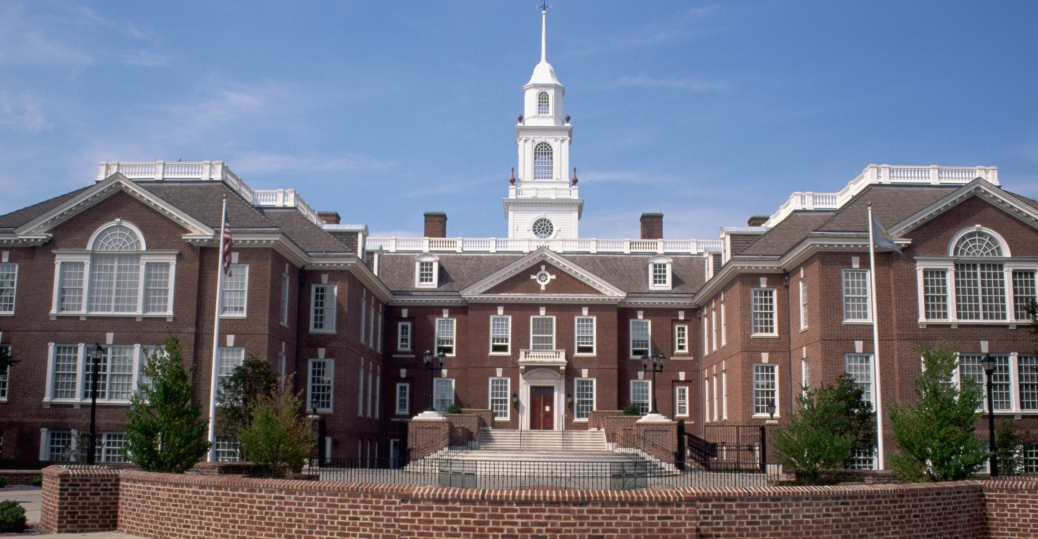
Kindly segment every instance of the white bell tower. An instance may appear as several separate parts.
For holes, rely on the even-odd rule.
[[[518,147],[518,173],[510,180],[509,195],[503,202],[509,228],[509,238],[526,239],[574,239],[578,237],[578,224],[584,202],[579,197],[575,174],[570,179],[569,150],[573,130],[563,109],[564,86],[559,83],[553,68],[546,60],[546,6],[542,6],[542,26],[541,59],[534,69],[531,79],[524,87],[524,112],[516,126],[516,140]]]

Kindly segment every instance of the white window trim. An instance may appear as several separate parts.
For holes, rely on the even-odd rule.
[[[716,309],[711,309],[711,351],[714,352],[718,350],[718,334],[717,317],[717,313]]]
[[[872,310],[873,300],[872,296],[873,292],[871,284],[871,270],[867,269],[849,268],[843,268],[841,271],[841,301],[842,323],[845,325],[871,325],[873,321],[873,314]],[[846,277],[848,273],[861,273],[865,275],[866,294],[865,298],[866,302],[866,307],[868,316],[863,319],[848,319],[846,305]]]
[[[779,364],[771,363],[755,363],[751,365],[750,374],[751,378],[750,383],[750,408],[751,412],[755,409],[754,396],[754,392],[753,367],[757,365],[767,365],[775,369],[775,384],[774,397],[776,411],[773,419],[778,420],[781,416],[780,393],[781,395],[780,379],[781,381]],[[759,414],[757,413],[752,413],[751,418],[756,419],[772,420],[771,416],[766,413]]]
[[[14,316],[17,305],[17,296],[18,280],[19,264],[11,262],[4,262],[3,265],[12,265],[14,268],[14,285],[12,299],[11,310],[7,311],[0,311],[0,316]]]
[[[552,315],[532,315],[530,318],[530,350],[534,350],[533,341],[534,336],[533,331],[533,321],[537,318],[550,318],[552,323],[552,345],[551,349],[556,349],[557,341],[557,330],[556,317]]]
[[[48,404],[52,403],[59,404],[82,404],[91,402],[89,396],[83,397],[82,394],[86,386],[87,381],[86,366],[89,361],[87,357],[89,345],[82,343],[59,343],[49,342],[47,356],[46,385],[43,402]],[[76,381],[73,398],[57,398],[53,397],[54,364],[57,345],[76,346],[77,351],[76,368]],[[130,394],[137,392],[141,363],[148,348],[139,344],[117,344],[113,346],[133,346],[133,357]],[[100,406],[125,406],[130,403],[130,399],[103,399],[99,398],[96,403]],[[8,395],[10,392],[10,376],[8,376]],[[105,347],[106,353],[111,345]],[[4,403],[7,399],[0,399]]]
[[[710,423],[710,393],[709,388],[710,386],[709,375],[704,374],[704,380],[703,384],[704,388],[703,392],[704,404],[703,411],[704,409],[704,423]]]
[[[0,403],[7,402],[11,387],[11,381],[10,368],[9,366],[6,373],[0,373],[0,375],[5,375],[5,390],[2,396],[0,396]],[[13,350],[12,344],[0,344],[0,348],[6,348],[9,350]]]
[[[245,289],[243,309],[242,313],[227,314],[221,312],[220,319],[246,319],[248,312],[249,280],[250,282],[250,269],[249,264],[241,263],[236,264],[231,264],[232,268],[232,275],[234,271],[245,271]],[[226,289],[220,290],[220,301],[221,303],[220,310],[223,311],[223,294]],[[226,277],[223,281],[223,286],[226,287]]]
[[[647,324],[648,330],[648,347],[647,349],[650,354],[652,353],[652,328],[651,319],[631,319],[629,322],[628,346],[629,350],[629,359],[636,360],[641,360],[642,358],[641,354],[636,356],[633,351],[633,327],[636,322],[643,322]]]
[[[451,353],[444,354],[447,357],[456,357],[458,345],[457,330],[457,318],[436,318],[434,321],[434,353],[439,353],[439,320],[452,320],[452,341],[453,341]]]
[[[999,243],[1003,253],[1002,258],[1008,258],[1012,257],[1008,242],[997,232],[989,228],[977,225],[969,227],[962,230],[953,236],[948,245],[946,253],[950,257],[957,258],[956,251],[956,246],[965,235],[975,232],[979,232],[987,234],[991,236]]]
[[[589,357],[597,356],[597,316],[585,316],[582,315],[574,317],[574,356]],[[592,319],[592,350],[590,353],[586,352],[578,352],[579,349],[577,341],[577,328],[578,320],[582,318]]]
[[[578,392],[577,390],[578,380],[583,380],[585,381],[590,380],[592,384],[592,406],[591,413],[597,410],[597,378],[574,378],[573,392],[574,400],[573,404],[574,408],[573,414],[574,414],[573,422],[588,422],[590,417],[590,411],[588,418],[576,418],[576,408],[578,400],[577,398]]]
[[[636,403],[633,399],[633,395],[634,393],[633,388],[635,384],[645,384],[648,386],[647,401],[646,400],[647,408],[646,414],[640,414],[643,416],[651,413],[652,407],[652,403],[653,389],[651,380],[629,380],[629,402]]]
[[[454,405],[457,399],[456,390],[455,379],[451,378],[434,378],[433,388],[432,389],[434,393],[434,407],[436,402],[435,393],[435,388],[437,384],[437,381],[449,381],[451,390],[451,404],[447,406],[447,410],[452,405]],[[445,409],[442,413],[446,413],[448,411]]]
[[[491,315],[490,318],[489,344],[488,354],[495,356],[511,356],[512,331],[512,317],[509,315]],[[493,318],[505,318],[508,322],[507,326],[508,330],[507,335],[508,340],[507,343],[507,350],[503,352],[496,352],[493,350],[494,344],[493,340],[494,336],[493,329]]]
[[[491,411],[492,421],[501,421],[506,422],[511,420],[510,414],[512,409],[510,397],[511,393],[511,379],[507,377],[491,377],[488,381],[488,407]],[[506,415],[504,418],[500,418],[495,415],[493,411],[493,384],[495,380],[506,380],[506,386],[505,398],[506,404]]]
[[[720,304],[721,333],[721,346],[722,348],[726,347],[727,343],[726,330],[726,312],[725,301],[722,300]]]
[[[439,264],[439,257],[428,253],[415,256],[415,275],[414,282],[416,288],[438,288]],[[432,272],[433,277],[431,283],[422,283],[420,280],[420,266],[422,262],[431,262],[433,267]]]
[[[675,417],[689,417],[689,386],[676,386],[675,389],[674,412]],[[685,397],[684,399],[685,403],[685,413],[679,413],[680,394],[684,391]]]
[[[311,288],[310,315],[310,333],[331,334],[336,333],[336,323],[338,302],[337,301],[337,284],[314,284]],[[316,313],[316,293],[319,288],[330,289],[332,296],[324,301],[331,301],[331,315],[325,319],[325,329],[315,329],[314,325]]]
[[[121,317],[172,318],[174,311],[176,272],[176,262],[179,251],[169,250],[135,251],[127,251],[55,250],[55,270],[50,315],[52,319],[59,316],[100,317],[117,318]],[[137,307],[134,312],[94,312],[89,310],[91,289],[91,261],[93,256],[137,256],[140,262],[138,278]],[[143,312],[146,278],[146,267],[147,263],[169,263],[169,294],[166,312]],[[61,263],[83,263],[83,279],[81,309],[77,311],[60,311]]]
[[[994,416],[1034,416],[1038,415],[1038,410],[1022,410],[1022,397],[1020,393],[1020,383],[1019,360],[1020,356],[1030,356],[1035,354],[1028,352],[991,352],[991,356],[1005,356],[1009,357],[1010,377],[1010,409],[994,410]],[[980,384],[982,401],[977,411],[987,414],[987,382]],[[956,368],[953,373],[953,382],[957,387],[961,387],[961,375],[960,360],[962,353],[957,353]],[[964,355],[981,356],[986,354],[969,352]]]
[[[674,327],[674,355],[687,355],[689,352],[689,339],[688,324],[676,324]],[[679,344],[679,334],[680,332],[678,328],[683,328],[685,336],[684,338],[685,342],[683,346]]]
[[[281,299],[280,318],[279,323],[284,327],[288,327],[289,317],[289,302],[291,293],[290,288],[290,280],[289,275],[286,273],[282,275],[282,290],[280,298]]]
[[[672,276],[673,259],[663,256],[654,256],[648,262],[648,284],[650,290],[671,290],[673,281]],[[663,264],[666,268],[666,282],[663,284],[654,284],[654,264]]]
[[[722,386],[721,393],[722,391],[722,420],[727,421],[728,417],[727,410],[728,412],[727,399],[727,371],[723,370],[721,374]]]
[[[778,336],[778,319],[777,314],[778,304],[777,290],[773,288],[764,287],[766,288],[755,288],[751,289],[750,321],[751,329],[751,338],[757,338],[761,337],[765,338],[776,337]],[[753,290],[760,290],[771,291],[772,295],[772,307],[771,311],[772,325],[774,331],[770,333],[765,333],[761,332],[755,333],[753,331],[753,317],[754,313],[753,308],[753,300],[752,298]]]
[[[802,358],[801,365],[801,380],[802,394],[805,395],[810,388],[810,358]]]
[[[716,373],[712,375],[713,407],[713,421],[718,423],[719,419],[719,398],[718,381],[718,377]]]
[[[396,384],[396,389],[394,394],[395,398],[394,409],[395,407],[395,415],[409,416],[410,414],[411,398],[410,383],[406,382],[401,382]],[[400,394],[401,388],[405,388],[406,396],[406,403],[405,407],[401,408],[400,403]]]
[[[406,352],[412,351],[413,347],[413,323],[408,321],[409,322],[398,322],[397,341],[397,351]],[[408,328],[407,333],[407,338],[406,347],[403,347],[402,328],[406,326]]]
[[[1030,323],[1030,320],[1017,320],[1013,300],[1013,289],[1012,272],[1017,271],[1034,271],[1038,274],[1038,257],[1019,257],[1015,259],[994,257],[988,258],[967,258],[936,256],[917,256],[916,261],[916,270],[918,313],[918,324],[926,324],[987,326],[1004,326]],[[1004,273],[1006,320],[964,320],[958,319],[957,299],[955,287],[956,266],[960,263],[985,263],[1002,264]],[[925,293],[924,274],[925,270],[945,271],[946,300],[948,319],[927,319],[925,309]],[[963,233],[973,231],[972,227]],[[1003,249],[1008,250],[1004,243]]]
[[[807,282],[806,278],[799,279],[799,299],[798,297],[800,308],[800,330],[804,331],[808,329],[808,319],[807,298],[808,294],[807,289]]]

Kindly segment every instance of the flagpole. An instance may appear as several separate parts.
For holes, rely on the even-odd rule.
[[[209,423],[208,440],[211,445],[208,457],[209,462],[216,462],[216,405],[219,382],[218,369],[219,338],[220,332],[220,319],[222,303],[223,265],[224,237],[226,222],[226,195],[223,200],[221,219],[220,239],[217,262],[218,277],[216,291],[213,344],[212,350],[211,381],[209,405]]]
[[[873,350],[873,364],[875,395],[876,421],[877,434],[878,470],[885,470],[885,464],[883,433],[883,420],[879,352],[878,323],[877,296],[875,266],[874,229],[871,202],[868,202],[869,243],[870,263],[870,273],[872,293],[870,293],[872,316]]]

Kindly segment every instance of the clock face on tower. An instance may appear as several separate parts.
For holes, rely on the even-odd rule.
[[[547,218],[542,217],[534,221],[531,228],[532,231],[535,236],[540,239],[548,239],[554,234],[554,224]]]

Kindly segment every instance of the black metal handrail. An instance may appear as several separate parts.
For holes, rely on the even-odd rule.
[[[717,458],[717,454],[718,444],[710,442],[693,434],[685,432],[686,449],[686,453],[688,457],[708,470],[711,468],[712,461]]]

